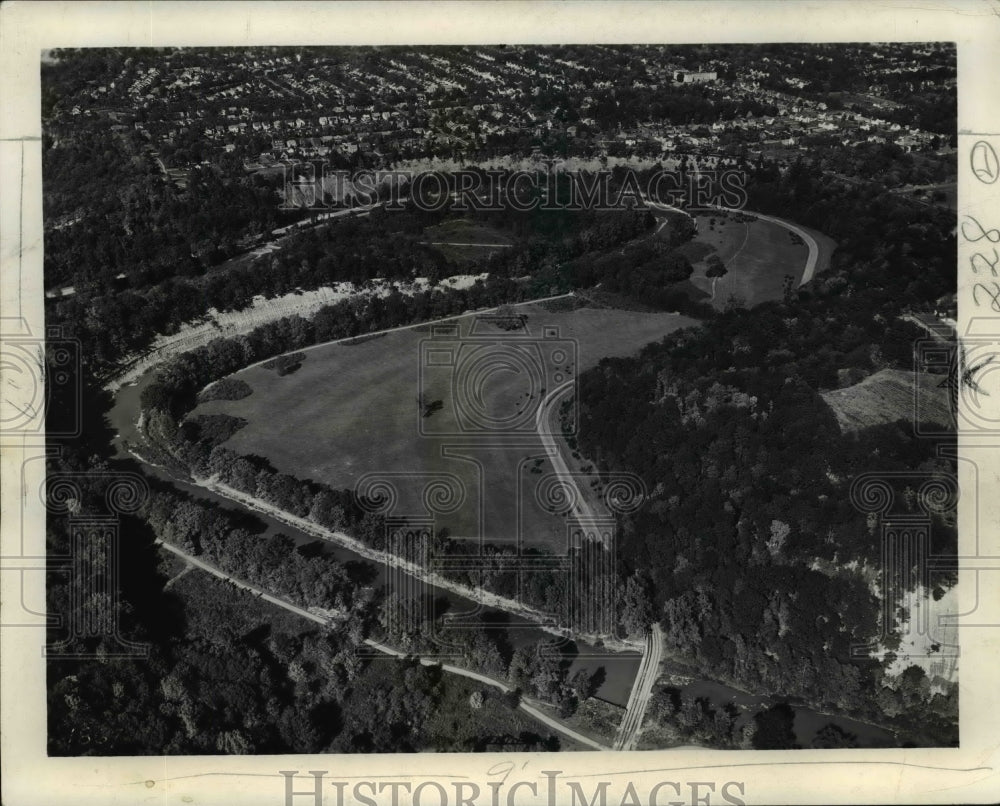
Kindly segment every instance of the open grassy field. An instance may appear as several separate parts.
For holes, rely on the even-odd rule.
[[[693,241],[683,248],[694,268],[691,283],[711,296],[712,305],[721,310],[734,298],[747,307],[767,300],[782,299],[786,276],[791,275],[796,286],[801,282],[808,253],[807,247],[798,236],[776,223],[720,211],[698,213],[697,217],[698,231]],[[826,270],[835,244],[829,237],[804,227],[820,245],[816,273]],[[719,279],[706,277],[707,258],[716,254],[725,264],[728,273]]]
[[[451,512],[437,515],[434,525],[457,536],[524,543],[562,549],[572,520],[552,502],[551,466],[535,430],[535,411],[545,394],[607,356],[626,356],[694,320],[674,314],[588,308],[553,312],[531,303],[515,308],[524,318],[525,331],[504,331],[488,318],[470,314],[439,326],[452,331],[433,334],[429,325],[395,331],[357,344],[334,343],[309,349],[300,369],[284,377],[259,365],[236,373],[254,392],[238,401],[212,401],[198,406],[192,414],[228,413],[249,422],[225,444],[239,453],[264,456],[281,472],[351,490],[366,473],[389,478],[399,495],[393,516],[424,516],[423,491],[431,476],[449,476],[465,489]]]
[[[511,236],[499,229],[480,223],[461,218],[447,220],[433,227],[427,228],[424,233],[424,241],[430,244],[452,262],[460,265],[487,257],[500,249],[506,248],[513,243]]]
[[[947,388],[941,385],[947,379],[944,375],[885,369],[847,388],[823,392],[822,397],[834,412],[842,431],[849,432],[902,419],[912,421],[916,415],[923,422],[947,426],[951,421]],[[915,398],[915,384],[919,389],[919,395]]]
[[[497,228],[481,223],[462,218],[453,218],[445,221],[433,227],[427,228],[424,233],[426,240],[433,242],[458,242],[492,244],[512,244],[509,234]]]

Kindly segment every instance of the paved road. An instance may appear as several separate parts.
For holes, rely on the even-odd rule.
[[[736,209],[713,205],[714,209],[736,214],[743,214],[774,223],[793,232],[804,240],[808,248],[808,254],[802,277],[799,284],[804,285],[812,280],[815,273],[819,255],[819,247],[814,237],[799,226],[788,221],[764,214],[742,209]],[[661,203],[645,199],[647,204],[656,209],[669,210],[682,213],[691,217],[689,212]],[[713,299],[714,297],[714,282],[713,284]]]
[[[687,211],[662,202],[654,201],[643,196],[643,201],[652,208],[672,212],[680,213],[690,218],[694,217]]]
[[[937,341],[943,343],[950,343],[955,340],[956,332],[954,327],[951,323],[931,314],[918,313],[914,314],[902,314],[899,318],[917,325]]]
[[[386,202],[375,202],[370,204],[338,209],[328,212],[314,215],[283,227],[277,228],[271,231],[271,235],[279,238],[294,232],[316,226],[324,222],[351,215],[363,216],[368,214],[376,208],[384,206]]]
[[[652,687],[658,676],[662,654],[663,636],[659,624],[655,623],[647,636],[646,645],[639,671],[636,677],[623,719],[620,725],[614,744],[614,750],[630,750],[634,748],[652,693]]]
[[[571,512],[583,529],[595,522],[595,515],[587,500],[570,471],[557,444],[553,429],[545,426],[545,422],[552,422],[549,416],[552,408],[558,399],[575,389],[575,380],[569,380],[549,392],[539,405],[535,420],[536,430],[556,473],[563,481],[563,485],[568,489],[567,498],[576,502]]]
[[[646,640],[643,656],[614,745],[614,750],[628,750],[633,748],[645,715],[652,692],[652,688],[658,676],[662,653],[663,636],[659,624],[654,624]],[[536,429],[556,472],[563,480],[563,484],[575,491],[576,502],[572,512],[583,528],[594,520],[594,513],[569,470],[555,440],[552,428],[543,427],[554,404],[569,391],[574,388],[574,381],[570,380],[551,391],[541,403],[536,414]]]

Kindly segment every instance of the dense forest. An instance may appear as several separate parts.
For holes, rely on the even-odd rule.
[[[331,752],[480,751],[492,749],[557,750],[561,741],[515,711],[520,694],[503,698],[416,663],[379,661],[361,641],[366,633],[395,643],[405,638],[384,632],[386,605],[371,584],[372,568],[358,563],[340,564],[313,545],[296,543],[279,534],[268,537],[255,516],[211,506],[150,477],[126,497],[112,491],[132,465],[111,460],[110,435],[103,420],[108,396],[83,378],[83,437],[62,443],[64,450],[50,457],[47,543],[53,557],[70,556],[72,530],[90,517],[108,517],[110,502],[128,503],[118,513],[117,566],[89,561],[50,567],[47,580],[47,610],[74,619],[88,613],[117,628],[67,633],[65,621],[53,621],[49,629],[48,678],[49,753],[53,755],[131,755]],[[593,689],[589,678],[567,676],[566,664],[541,645],[512,650],[501,629],[490,634],[459,630],[449,637],[459,654],[449,662],[490,669],[522,691],[570,710]],[[350,619],[345,630],[338,618],[330,628],[313,627],[243,592],[199,572],[186,574],[157,551],[153,540],[163,540],[304,607],[338,610]],[[69,408],[55,405],[48,416],[54,431]],[[117,583],[119,595],[110,599],[103,591]]]
[[[603,471],[636,472],[652,492],[644,507],[620,518],[616,612],[618,635],[637,637],[659,621],[671,660],[695,676],[888,725],[913,744],[957,742],[957,686],[938,694],[916,666],[891,679],[880,662],[850,659],[848,648],[876,635],[879,604],[868,584],[879,566],[879,519],[851,507],[847,488],[859,472],[905,470],[950,479],[955,467],[902,421],[843,435],[818,392],[844,387],[886,367],[910,368],[917,331],[898,317],[954,292],[954,217],[890,191],[949,178],[947,161],[879,142],[844,145],[839,131],[802,135],[803,157],[783,168],[748,157],[765,133],[736,127],[713,141],[727,154],[718,165],[748,171],[748,208],[812,226],[839,243],[831,269],[778,302],[717,313],[699,301],[682,247],[693,235],[689,219],[671,215],[661,230],[648,210],[498,209],[463,212],[467,221],[501,232],[512,247],[459,260],[427,244],[429,230],[457,216],[449,206],[315,220],[316,211],[287,208],[281,171],[249,173],[246,163],[275,148],[267,129],[251,129],[226,147],[206,130],[230,124],[231,87],[261,79],[250,61],[280,55],[275,49],[182,51],[97,48],[52,54],[42,65],[43,142],[46,320],[81,345],[82,436],[49,440],[46,536],[50,558],[70,557],[79,523],[114,511],[117,534],[89,533],[94,557],[116,540],[116,570],[94,561],[49,563],[47,586],[48,633],[48,752],[56,755],[557,750],[561,740],[516,710],[521,697],[539,699],[567,718],[598,689],[597,677],[568,673],[568,661],[540,642],[515,648],[501,618],[494,629],[450,629],[447,604],[384,596],[369,564],[337,561],[320,542],[283,534],[238,507],[217,506],[150,475],[131,500],[113,486],[140,465],[113,458],[103,383],[158,336],[217,311],[245,310],[253,301],[344,282],[369,291],[377,278],[402,286],[386,296],[359,294],[305,318],[290,316],[233,339],[220,340],[164,363],[142,395],[144,445],[133,447],[179,476],[211,477],[325,529],[343,530],[370,547],[411,559],[462,555],[466,544],[416,529],[392,532],[352,494],[279,473],[260,458],[237,455],[224,444],[245,423],[227,415],[187,417],[198,400],[240,398],[250,391],[229,373],[266,358],[277,374],[293,373],[311,344],[576,289],[630,306],[690,313],[702,321],[629,359],[607,360],[580,378],[580,429],[571,446]],[[470,129],[463,149],[431,136],[414,146],[351,128],[367,148],[330,154],[333,168],[385,167],[402,158],[440,156],[488,165],[498,157],[665,155],[641,130],[671,126],[703,138],[712,124],[780,115],[791,99],[935,132],[932,150],[954,141],[956,89],[940,46],[728,45],[659,48],[588,46],[487,48],[493,58],[533,66],[504,72],[502,100],[465,69],[481,63],[468,47],[300,49],[292,77],[318,76],[341,93],[302,103],[290,93],[256,92],[247,123],[307,117],[334,106],[405,108],[398,134]],[[665,685],[655,691],[648,714],[665,741],[731,748],[793,748],[792,709],[782,701],[750,717]],[[577,631],[584,588],[568,589],[563,573],[532,573],[518,583],[509,547],[488,546],[483,569],[448,572],[454,581],[521,599]],[[444,636],[455,655],[448,661],[506,681],[516,690],[508,697],[415,662],[374,659],[366,637],[418,654]],[[303,608],[332,615],[331,627],[316,626],[202,572],[188,572],[157,540]],[[196,119],[173,70],[135,104],[128,88],[165,61],[204,71]],[[414,105],[409,78],[435,75],[423,56],[445,58],[473,91],[443,81],[431,103]],[[49,434],[74,433],[60,418],[77,413],[68,383],[55,385],[47,412]],[[955,551],[955,509],[945,506],[932,515],[932,552]],[[716,86],[674,84],[662,65],[719,72]],[[406,288],[417,277],[434,282],[454,274],[488,275],[465,290]],[[830,725],[813,742],[818,747],[851,747],[854,738]],[[532,200],[567,201],[567,179],[558,177]],[[501,109],[498,126],[467,108],[475,102]],[[899,497],[915,510],[929,503],[905,488]],[[396,61],[400,87],[359,77],[391,75]],[[620,167],[611,172],[612,193],[626,181]],[[87,622],[118,630],[68,631]],[[729,94],[739,81],[755,88]]]
[[[229,257],[229,248],[197,259],[190,254],[175,255],[169,246],[161,246],[161,226],[152,219],[121,224],[129,229],[130,238],[106,226],[87,227],[89,241],[76,238],[77,227],[50,235],[52,261],[65,259],[65,269],[47,268],[46,277],[73,283],[74,295],[49,302],[53,317],[63,324],[66,336],[80,340],[86,361],[100,374],[111,374],[119,361],[150,346],[157,334],[172,334],[185,322],[196,321],[210,310],[243,310],[258,294],[268,298],[340,283],[363,287],[375,279],[406,284],[421,276],[433,283],[457,273],[489,273],[489,280],[459,294],[424,294],[420,303],[403,302],[398,291],[386,302],[387,307],[414,306],[436,317],[480,307],[569,290],[571,283],[554,269],[561,261],[595,250],[611,249],[646,231],[653,223],[648,211],[569,211],[558,209],[523,212],[501,209],[485,211],[473,217],[514,234],[515,247],[471,263],[455,264],[426,243],[425,229],[448,217],[448,209],[435,211],[412,208],[397,213],[376,209],[364,218],[350,216],[291,233],[283,239],[280,251],[270,255]],[[124,243],[135,249],[142,240],[161,268],[147,271],[145,259],[119,248]],[[176,209],[169,217],[188,221],[201,215]],[[277,201],[273,190],[261,187],[259,193],[271,197],[269,211]],[[141,269],[120,277],[123,261]],[[209,187],[221,187],[219,177],[206,181]],[[232,210],[239,210],[242,203],[237,193]],[[208,236],[215,245],[222,242],[214,233]],[[262,202],[257,194],[251,207]],[[122,213],[102,215],[113,219]]]
[[[213,378],[242,366],[248,355],[258,358],[273,352],[304,346],[308,337],[317,333],[306,320],[296,317],[260,327],[247,336],[231,340],[220,339],[167,363],[142,393],[143,419],[143,443],[132,447],[157,464],[167,466],[182,477],[209,478],[327,530],[348,533],[370,548],[398,556],[424,567],[428,557],[460,556],[469,550],[466,543],[450,539],[446,534],[423,534],[419,529],[390,534],[383,516],[347,490],[335,490],[326,485],[279,473],[260,457],[239,455],[222,444],[245,422],[225,414],[186,416],[195,403],[209,399],[238,399],[247,393],[246,383],[229,377],[198,391]],[[539,571],[521,579],[510,569],[518,560],[518,551],[512,546],[486,546],[481,568],[471,571],[452,570],[445,573],[456,582],[473,589],[480,587],[513,600],[519,594],[524,603],[557,617],[561,624],[587,633],[593,625],[578,620],[592,609],[581,606],[608,581],[590,574],[571,590],[563,573]],[[236,576],[260,583],[263,573],[289,597],[304,604],[345,609],[345,597],[337,582],[338,569],[330,569],[330,588],[320,588],[314,596],[294,587],[299,559],[280,572],[239,546],[244,535],[236,535],[236,542],[216,545],[201,536],[206,530],[213,535],[220,531],[209,523],[182,517],[189,509],[166,502],[143,511],[159,536],[194,554],[207,554],[213,563]],[[264,363],[279,373],[305,359],[304,354],[287,353],[275,361]],[[625,616],[623,622],[626,633],[640,634],[644,626]],[[250,565],[232,566],[242,554],[250,557]],[[280,557],[291,553],[290,545],[275,548]],[[600,569],[607,564],[593,561],[586,567]],[[307,577],[321,572],[309,567]]]
[[[783,175],[762,171],[752,187],[754,209],[787,215],[794,206],[801,221],[840,236],[834,267],[811,287],[749,311],[732,310],[647,348],[638,358],[607,361],[582,377],[579,449],[605,469],[627,469],[642,475],[654,492],[651,503],[621,523],[619,622],[624,633],[637,634],[655,618],[663,621],[669,648],[708,676],[884,721],[888,717],[916,734],[947,738],[954,725],[955,696],[929,695],[927,680],[886,681],[879,664],[848,661],[847,646],[871,636],[878,607],[861,578],[832,570],[849,558],[871,564],[877,560],[876,526],[845,503],[845,486],[860,470],[922,469],[931,475],[954,472],[902,422],[869,430],[861,437],[843,437],[817,393],[886,366],[908,366],[916,333],[897,318],[903,307],[924,305],[948,290],[951,237],[942,235],[934,212],[883,194],[835,186],[818,191],[807,172],[796,168]],[[252,523],[240,524],[166,491],[157,491],[127,523],[132,535],[121,621],[132,639],[152,641],[151,662],[118,661],[100,668],[83,660],[61,668],[51,701],[52,752],[271,752],[390,746],[374,724],[350,734],[335,730],[347,699],[309,682],[311,673],[338,667],[348,693],[352,676],[368,674],[356,657],[359,632],[274,643],[277,638],[168,624],[179,612],[149,554],[152,538],[164,539],[304,605],[352,611],[372,635],[419,651],[428,631],[393,632],[387,609],[414,607],[414,602],[379,602],[356,573],[283,539],[259,542]],[[500,277],[482,290],[337,303],[308,321],[294,316],[233,340],[221,340],[171,361],[143,394],[147,430],[195,472],[217,474],[233,486],[332,529],[347,529],[374,547],[416,556],[420,547],[384,545],[385,528],[347,495],[281,475],[219,446],[241,423],[225,416],[182,421],[205,384],[254,361],[323,341],[518,297],[528,290]],[[566,679],[565,668],[543,651],[511,650],[502,635],[467,634],[463,663],[504,676],[529,695],[549,700],[568,715],[586,695],[592,681]],[[674,723],[698,734],[744,747],[748,736],[734,734],[732,716],[668,699],[660,706]],[[550,265],[550,278],[614,281],[622,263],[583,256]],[[209,657],[225,658],[255,680],[273,680],[251,707],[237,676],[205,665]],[[522,593],[543,611],[565,608],[556,576],[549,585],[541,576]],[[96,426],[92,444],[79,444],[55,462],[54,469],[82,469],[101,448],[102,426]],[[464,581],[508,594],[512,579],[497,548],[495,570]],[[135,700],[161,703],[156,718],[137,731],[138,713],[111,705],[125,693]],[[943,512],[933,524],[936,551],[954,547],[954,518]],[[66,607],[66,584],[54,579],[49,589],[52,611]],[[233,380],[209,388],[208,395],[237,397],[246,392]],[[65,521],[49,517],[50,539],[55,547],[67,540]],[[835,216],[838,203],[858,205],[853,224]],[[650,259],[660,253],[640,240],[626,248]],[[87,724],[89,747],[62,725]],[[273,671],[287,657],[303,658],[282,677]],[[214,679],[223,699],[198,694]],[[884,229],[876,241],[866,226],[877,217]],[[910,271],[913,250],[919,250],[922,274]],[[399,702],[400,715],[429,704]],[[92,417],[106,405],[91,395]],[[444,553],[460,550],[440,536]],[[291,716],[315,713],[306,724]],[[80,504],[101,498],[97,489]]]
[[[869,428],[861,435],[843,436],[819,393],[887,367],[910,367],[916,330],[898,318],[905,306],[925,304],[949,289],[950,236],[941,236],[932,210],[916,214],[904,201],[878,194],[866,201],[851,189],[835,189],[829,206],[799,204],[800,219],[837,233],[843,241],[834,266],[815,287],[787,293],[783,302],[728,312],[650,346],[634,359],[607,360],[581,378],[581,432],[574,446],[604,469],[623,469],[640,474],[653,492],[649,504],[622,523],[620,624],[634,635],[653,619],[662,619],[671,651],[698,664],[701,672],[755,690],[776,691],[816,705],[878,718],[897,715],[905,724],[918,701],[930,708],[923,729],[947,731],[955,697],[929,694],[926,681],[908,694],[884,681],[879,664],[849,661],[850,644],[863,644],[875,633],[878,605],[864,576],[838,570],[852,560],[870,571],[879,563],[878,522],[852,508],[846,492],[852,478],[865,471],[917,470],[931,477],[954,474],[952,463],[936,458],[936,443],[915,439],[910,422]],[[205,383],[254,359],[353,331],[320,329],[328,314],[313,321],[287,319],[231,342],[219,341],[170,363],[144,394],[148,432],[192,473],[217,476],[235,488],[331,529],[345,529],[370,546],[411,558],[424,554],[419,545],[387,545],[379,519],[353,511],[346,494],[277,474],[256,460],[237,456],[220,445],[239,424],[220,417],[177,425]],[[837,207],[838,193],[887,213],[881,220],[906,226],[904,241],[920,250],[924,274],[913,278],[908,251],[874,247],[863,210],[850,225],[822,218]],[[772,200],[790,198],[789,207],[816,190],[797,168],[780,177],[763,172],[753,190],[758,209],[789,214]],[[567,602],[557,576],[523,589],[526,602],[549,612],[564,612]],[[504,571],[504,550],[497,548],[495,568],[463,581],[509,595],[514,578]],[[937,514],[933,524],[933,551],[955,551],[954,511]],[[437,552],[460,551],[446,537],[413,535],[413,540],[438,539]],[[651,248],[641,242],[628,246],[623,263],[645,265],[629,258]],[[603,257],[604,278],[613,284],[616,262]],[[558,269],[565,277],[581,266],[572,260]]]
[[[903,682],[886,680],[880,662],[850,660],[850,644],[864,644],[877,630],[878,605],[863,574],[843,569],[848,562],[873,570],[880,564],[879,520],[852,507],[848,494],[849,482],[861,472],[907,470],[950,479],[955,472],[954,461],[937,458],[938,443],[916,437],[912,421],[902,421],[843,435],[818,392],[846,385],[883,367],[912,368],[912,350],[921,333],[898,318],[904,308],[925,306],[954,288],[954,241],[943,213],[915,207],[884,192],[819,183],[803,164],[784,173],[762,170],[751,185],[750,208],[794,218],[839,239],[833,267],[817,281],[777,302],[721,314],[699,328],[675,333],[631,359],[607,359],[581,377],[578,449],[605,470],[638,472],[653,492],[646,507],[623,519],[622,573],[634,575],[650,600],[648,612],[663,625],[669,650],[708,676],[729,680],[750,691],[779,692],[825,707],[880,720],[888,717],[947,742],[953,741],[957,691],[933,696],[921,669],[911,669]],[[956,552],[955,504],[932,516],[932,553]],[[934,510],[909,490],[898,490],[910,507]]]

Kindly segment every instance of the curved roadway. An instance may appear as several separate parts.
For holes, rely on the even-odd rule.
[[[326,626],[336,614],[325,616],[314,613],[266,592],[261,588],[233,577],[214,566],[166,542],[155,541],[163,548],[191,565],[290,612],[319,624]],[[609,746],[599,743],[550,716],[531,703],[522,699],[518,706],[537,721],[587,747],[597,750],[611,750]],[[511,691],[511,687],[500,681],[470,670],[448,664],[440,663],[435,659],[417,656],[423,665],[440,665],[444,671],[466,677],[505,692]],[[547,445],[554,464],[558,463],[557,471],[567,477],[569,472],[550,434]],[[536,417],[536,425],[540,428],[540,416],[557,397],[573,385],[571,381],[560,387],[547,397],[539,407],[539,413]],[[365,639],[364,643],[383,653],[399,657],[414,657],[369,639]],[[383,332],[418,327],[420,323],[393,328]],[[560,295],[530,302],[535,303],[572,295],[572,291],[569,295]],[[583,497],[579,496],[580,501],[592,518],[593,516]],[[147,460],[133,452],[133,456],[145,464]],[[308,347],[302,351],[325,346],[321,344]],[[459,318],[468,314],[462,314],[451,318]],[[570,476],[568,483],[575,484]],[[350,339],[340,339],[334,341],[347,341]],[[246,505],[245,501],[237,501]]]
[[[563,486],[574,490],[574,496],[567,496],[571,500],[575,499],[573,514],[583,529],[596,520],[593,511],[572,475],[558,446],[551,428],[543,427],[556,400],[575,387],[576,379],[572,379],[551,390],[541,402],[536,412],[535,422],[536,430],[556,473],[563,481]]]
[[[366,644],[384,653],[400,658],[417,657],[422,665],[429,666],[438,665],[445,671],[465,677],[498,689],[505,693],[510,693],[513,689],[509,685],[479,673],[449,664],[440,663],[436,659],[410,655],[369,639],[365,639]],[[596,741],[570,728],[561,722],[549,716],[523,699],[519,703],[520,708],[537,720],[580,743],[597,750],[610,750],[611,748]]]

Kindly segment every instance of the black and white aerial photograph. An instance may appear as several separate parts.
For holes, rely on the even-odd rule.
[[[956,45],[946,42],[846,44],[526,45],[311,47],[100,47],[48,49],[40,55],[44,240],[46,355],[46,610],[60,615],[46,637],[47,751],[50,756],[98,756],[721,749],[729,750],[957,747],[958,639],[937,617],[956,611],[957,554],[955,412],[959,384],[974,383],[975,357],[956,370]]]

